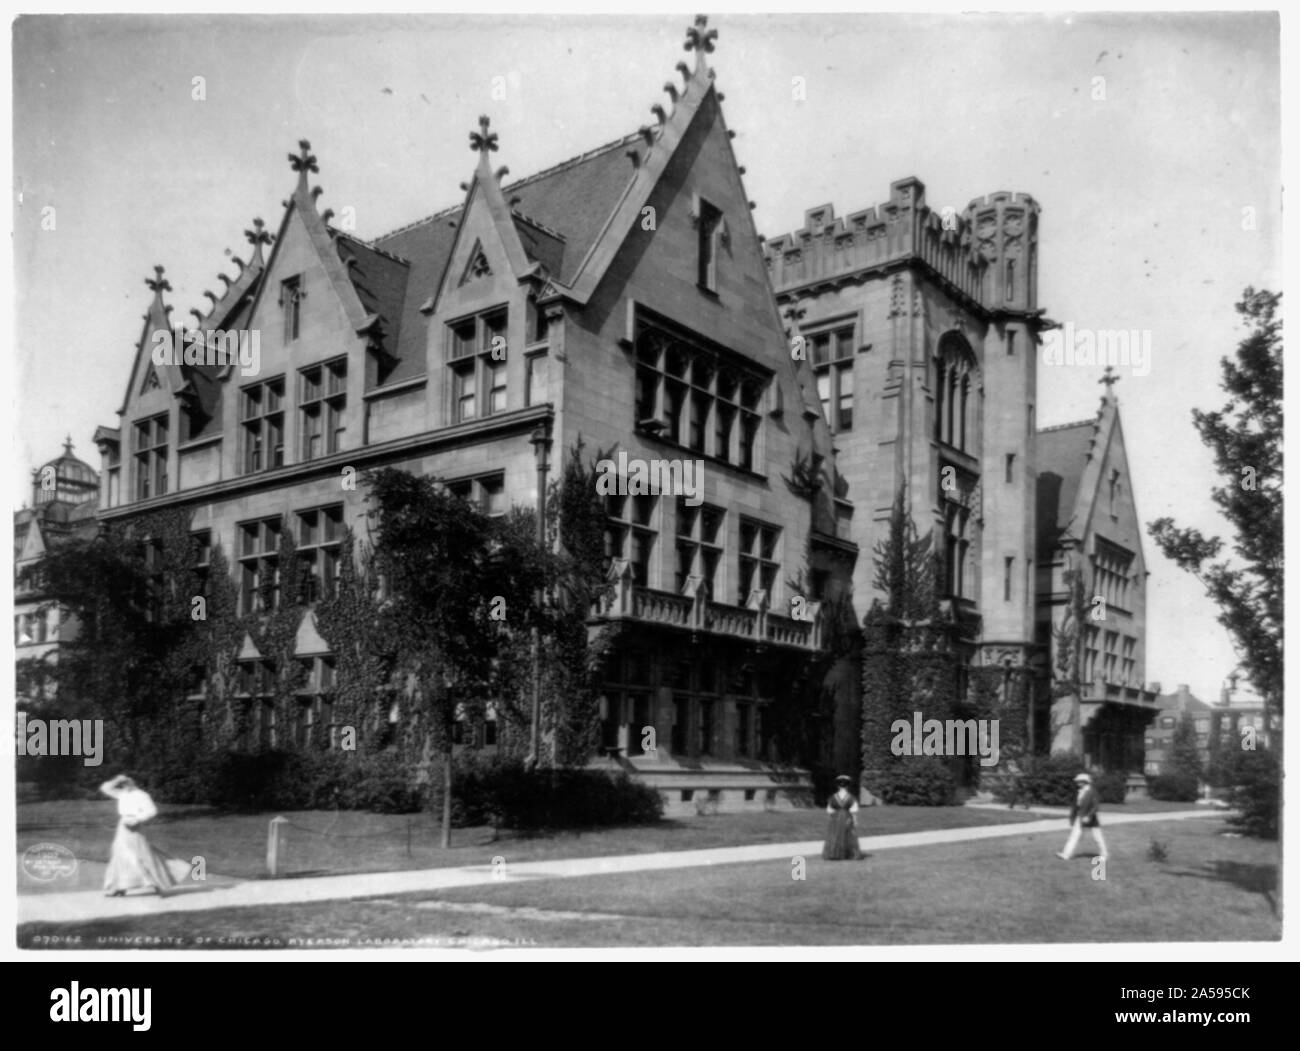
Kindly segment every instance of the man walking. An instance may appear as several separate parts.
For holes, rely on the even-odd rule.
[[[1108,851],[1100,828],[1098,799],[1090,775],[1081,772],[1074,780],[1079,789],[1070,811],[1071,832],[1063,851],[1056,855],[1066,861],[1071,859],[1082,835],[1083,828],[1089,828],[1099,850],[1099,856],[1104,860],[1108,857]]]

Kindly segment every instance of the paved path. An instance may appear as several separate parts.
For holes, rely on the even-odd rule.
[[[264,906],[395,895],[524,880],[613,874],[787,859],[799,855],[820,860],[822,841],[815,841],[506,864],[496,871],[491,864],[464,867],[277,880],[253,880],[235,883],[213,881],[201,889],[179,891],[162,898],[152,894],[108,898],[98,891],[20,895],[17,905],[18,922],[82,922],[86,920],[146,916],[167,912],[191,912],[224,908]],[[1064,838],[1063,811],[1051,820],[861,837],[863,853],[902,848],[1050,833]],[[1104,827],[1146,823],[1222,817],[1224,812],[1205,809],[1128,815],[1106,814]]]

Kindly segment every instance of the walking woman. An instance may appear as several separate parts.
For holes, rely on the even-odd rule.
[[[120,775],[100,786],[100,792],[117,800],[119,819],[104,882],[104,889],[107,896],[121,896],[130,890],[151,888],[160,895],[177,885],[189,872],[189,865],[180,859],[173,858],[151,845],[141,830],[142,826],[157,815],[157,809],[149,795],[128,776]]]
[[[828,831],[823,850],[823,858],[827,860],[856,860],[862,857],[858,842],[855,815],[859,808],[857,801],[848,789],[852,778],[842,775],[836,778],[837,790],[829,799],[826,808],[830,818]]]

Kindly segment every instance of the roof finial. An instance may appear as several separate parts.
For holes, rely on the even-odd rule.
[[[697,57],[697,70],[705,65],[704,54],[714,52],[714,42],[718,36],[717,29],[707,29],[707,15],[697,15],[693,26],[687,29],[687,38],[683,49],[689,51],[695,50]]]
[[[65,454],[70,456],[73,452],[73,443],[69,432],[65,439],[64,448]]]
[[[289,158],[292,169],[299,174],[299,188],[305,191],[307,183],[307,176],[309,172],[318,173],[317,158],[310,153],[311,146],[307,139],[299,140],[300,155],[289,154]]]
[[[490,118],[485,115],[481,115],[479,121],[480,131],[469,133],[471,151],[479,152],[485,156],[489,152],[494,152],[498,150],[498,137],[496,133],[489,130]]]
[[[274,239],[265,228],[265,224],[261,218],[254,218],[252,229],[245,229],[244,234],[245,238],[253,247],[253,262],[257,262],[262,257],[262,245],[270,245]]]
[[[172,292],[172,287],[168,280],[164,277],[165,269],[162,265],[155,265],[154,269],[155,273],[155,278],[146,278],[146,284],[155,294],[157,298],[161,300],[163,291]]]
[[[1098,380],[1099,383],[1105,385],[1107,389],[1106,396],[1113,396],[1113,385],[1119,381],[1120,377],[1114,374],[1113,366],[1108,365],[1105,369],[1103,377]]]

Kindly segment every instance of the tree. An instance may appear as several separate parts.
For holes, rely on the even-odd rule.
[[[473,722],[482,717],[493,680],[493,669],[502,632],[529,625],[535,574],[519,572],[525,561],[515,555],[509,531],[470,503],[448,492],[436,479],[386,467],[367,477],[374,533],[374,565],[386,582],[386,597],[379,610],[380,631],[393,647],[396,673],[410,711],[407,728],[420,755],[433,751],[442,756],[442,847],[449,847],[452,799],[453,730],[458,717]]]
[[[907,510],[906,487],[900,488],[896,496],[887,536],[876,544],[873,553],[875,569],[874,586],[885,598],[874,600],[864,622],[862,752],[863,782],[874,794],[882,795],[896,761],[891,749],[894,722],[900,718],[911,724],[914,712],[922,711],[926,719],[946,720],[952,713],[957,685],[958,654],[954,646],[955,624],[944,616],[939,604],[939,570],[929,533],[921,535]]]
[[[541,631],[548,642],[547,696],[552,713],[555,763],[562,766],[585,763],[599,745],[598,673],[604,658],[611,648],[614,631],[607,626],[589,633],[587,621],[596,605],[610,591],[605,562],[604,532],[607,526],[606,510],[597,488],[597,464],[610,456],[608,451],[599,450],[585,463],[580,436],[567,453],[561,478],[552,484],[552,494],[547,506],[555,512],[548,526],[548,549],[557,551],[549,566],[552,602],[547,605],[547,620]]]
[[[1192,715],[1184,713],[1180,718],[1170,742],[1168,759],[1162,772],[1165,776],[1186,778],[1199,783],[1204,773],[1202,758]]]
[[[1283,585],[1282,322],[1279,315],[1280,294],[1247,287],[1236,307],[1250,330],[1238,346],[1235,359],[1222,359],[1222,387],[1230,399],[1218,412],[1193,411],[1193,421],[1204,443],[1211,449],[1224,483],[1211,490],[1211,498],[1234,531],[1232,546],[1236,559],[1220,558],[1225,542],[1217,537],[1206,537],[1194,528],[1178,528],[1168,516],[1149,523],[1148,530],[1164,554],[1181,568],[1195,574],[1219,609],[1219,621],[1229,632],[1266,706],[1266,725],[1271,727],[1273,713],[1283,713]]]
[[[124,526],[106,526],[93,538],[64,543],[24,571],[21,583],[47,596],[43,609],[58,608],[63,626],[76,622],[76,630],[61,641],[57,662],[51,667],[58,713],[64,717],[88,717],[105,719],[109,761],[155,772],[169,759],[183,763],[182,753],[193,739],[193,712],[175,699],[186,695],[199,640],[191,604],[202,588],[195,571],[197,547],[188,530],[188,514],[172,511],[143,516]]]

